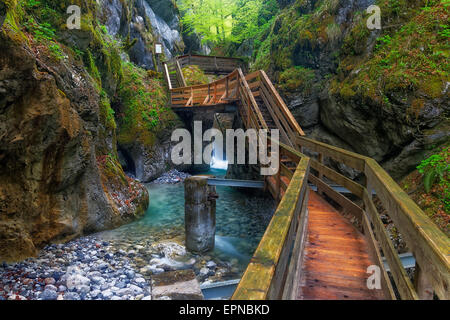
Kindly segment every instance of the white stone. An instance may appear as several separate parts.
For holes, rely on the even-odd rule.
[[[111,299],[109,298],[113,297],[114,293],[113,295],[113,292],[109,289],[102,292],[102,294],[103,298],[106,299]]]

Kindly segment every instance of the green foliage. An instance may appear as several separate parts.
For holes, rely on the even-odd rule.
[[[423,182],[425,190],[428,193],[433,192],[435,195],[443,204],[445,212],[450,213],[450,147],[444,147],[439,153],[435,154],[424,160],[421,163],[417,168],[423,177]],[[436,189],[433,188],[437,185]]]
[[[420,173],[424,175],[424,185],[427,192],[429,192],[436,181],[439,177],[439,183],[447,184],[450,189],[450,183],[447,179],[450,172],[450,166],[448,161],[450,160],[450,148],[448,147],[442,151],[438,154],[433,155],[426,159],[422,161],[420,165],[417,168]]]
[[[205,74],[199,67],[194,65],[190,65],[183,68],[183,70],[182,70],[186,83],[187,86],[191,86],[196,85],[205,84],[210,82],[208,78]]]
[[[315,77],[315,73],[313,70],[299,66],[295,66],[297,67],[290,68],[282,72],[280,76],[279,83],[279,88],[283,91],[292,91],[300,89],[305,93],[309,91],[312,87],[314,83]]]
[[[186,31],[190,33],[194,32],[202,36],[202,42],[211,42],[215,44],[224,44],[228,42],[240,43],[244,40],[252,40],[270,27],[273,18],[278,9],[278,4],[276,0],[179,0],[178,5],[183,13],[182,17],[182,21]]]
[[[340,91],[343,87],[350,88],[360,96],[367,97],[389,107],[390,103],[387,97],[392,92],[409,93],[419,91],[430,98],[435,98],[441,96],[445,84],[448,80],[450,69],[448,62],[449,54],[448,37],[446,39],[449,9],[440,1],[428,1],[428,5],[426,10],[416,4],[422,1],[414,2],[415,6],[406,1],[388,1],[388,5],[382,5],[382,15],[387,23],[399,23],[403,26],[393,29],[389,28],[378,38],[373,55],[367,60],[352,58],[349,51],[343,51],[339,69],[345,80],[336,82],[333,90]],[[350,43],[355,35],[352,30],[345,41]],[[358,73],[350,73],[351,70],[358,70]],[[358,55],[364,52],[353,52]]]
[[[61,48],[58,44],[55,43],[51,45],[50,44],[49,49],[51,54],[55,59],[60,60],[64,59],[65,57],[65,55]]]
[[[100,104],[99,104],[102,123],[104,123],[107,129],[111,129],[112,130],[116,129],[115,114],[114,110],[111,107],[109,98],[107,94],[103,89],[100,93]]]
[[[166,106],[168,97],[164,85],[164,81],[158,78],[150,77],[149,73],[142,69],[137,67],[131,63],[123,63],[123,78],[118,91],[121,107],[121,113],[119,116],[120,126],[119,130],[118,141],[123,144],[127,144],[139,141],[148,146],[153,145],[158,133],[165,128],[171,127],[177,118],[173,112]]]
[[[225,42],[231,33],[232,21],[232,15],[236,7],[235,0],[183,0],[178,2],[178,6],[183,13],[182,18],[182,22],[187,32],[200,34],[203,42]]]

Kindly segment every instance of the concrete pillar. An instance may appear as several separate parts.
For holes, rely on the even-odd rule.
[[[215,186],[208,186],[207,182],[208,176],[194,176],[185,180],[185,221],[186,247],[190,252],[202,253],[213,250],[215,242],[215,232],[216,220],[215,216],[216,212],[216,200],[217,196]]]

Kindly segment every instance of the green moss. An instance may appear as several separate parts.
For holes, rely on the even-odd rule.
[[[210,82],[208,78],[205,74],[198,66],[194,65],[190,65],[183,68],[183,70],[182,70],[186,83],[187,86],[191,86],[195,85],[206,84]]]
[[[402,17],[404,12],[410,14],[409,20],[405,21],[403,26],[389,31],[379,38],[373,56],[368,59],[342,59],[339,70],[344,77],[344,81],[341,85],[343,89],[350,87],[360,95],[372,99],[383,100],[388,92],[411,92],[419,91],[432,99],[441,96],[445,84],[448,80],[450,68],[448,63],[449,51],[448,39],[443,38],[448,21],[448,5],[443,5],[444,1],[429,1],[429,7],[414,6],[403,1],[394,2],[389,0],[384,10],[388,10],[387,15]],[[355,44],[357,39],[363,40],[365,36],[360,33],[361,25],[357,24],[347,40],[342,53],[343,56],[360,53]],[[349,74],[349,71],[358,69],[358,73]],[[357,61],[356,65],[349,65],[349,62],[353,62]],[[341,95],[348,96],[346,92],[341,91]]]
[[[124,76],[119,89],[118,94],[120,101],[122,113],[119,117],[120,124],[120,128],[118,136],[118,141],[123,144],[128,144],[139,141],[145,145],[150,146],[154,144],[160,132],[166,129],[170,129],[177,124],[177,117],[167,105],[168,98],[164,81],[158,78],[151,78],[145,70],[137,67],[130,63],[123,63],[123,72]]]
[[[7,7],[7,14],[1,31],[8,33],[11,39],[18,42],[24,42],[28,43],[28,39],[22,30],[21,25],[20,27],[20,22],[23,18],[24,14],[23,8],[18,0],[3,0]]]
[[[100,112],[101,122],[104,123],[107,129],[112,130],[116,129],[115,114],[114,110],[111,107],[110,101],[108,97],[108,96],[104,90],[100,93],[100,102],[99,106],[100,108]]]
[[[340,93],[342,97],[346,100],[349,100],[356,95],[356,93],[349,85],[345,85],[341,87]]]
[[[283,91],[288,92],[297,90],[301,89],[300,90],[306,93],[311,89],[314,83],[315,77],[315,72],[310,69],[298,66],[296,67],[290,68],[284,71],[280,75],[279,84],[279,88]]]
[[[93,56],[90,50],[88,49],[85,56],[86,60],[85,64],[89,73],[94,80],[96,85],[97,90],[100,91],[100,89],[102,85],[101,81],[101,77],[97,67]]]

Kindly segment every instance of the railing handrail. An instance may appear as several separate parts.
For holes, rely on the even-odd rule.
[[[262,82],[267,86],[267,88],[275,100],[280,110],[294,131],[295,132],[300,135],[303,136],[305,135],[303,131],[297,122],[294,118],[292,114],[289,110],[287,106],[275,88],[267,75],[264,70],[260,70],[259,73],[260,73]]]
[[[301,147],[305,147],[349,166],[365,174],[367,181],[367,188],[363,188],[370,194],[373,188],[397,228],[400,232],[408,247],[413,253],[418,264],[438,296],[442,298],[449,299],[450,273],[450,240],[433,222],[374,159],[351,152],[347,150],[303,137],[298,136],[296,142]]]
[[[282,297],[284,293],[284,283],[281,283],[289,266],[289,261],[280,261],[284,258],[287,259],[290,253],[292,243],[289,241],[289,236],[296,233],[296,226],[301,214],[305,214],[305,212],[298,212],[303,207],[306,195],[308,175],[309,171],[309,158],[294,150],[300,159],[295,172],[283,198],[278,207],[241,280],[232,298],[234,300],[255,300],[278,299]],[[280,144],[280,148],[289,148],[286,145]]]
[[[210,58],[214,59],[215,58],[231,60],[237,60],[242,62],[245,63],[245,62],[243,59],[239,58],[228,57],[218,56],[211,56],[195,54],[187,54],[180,56],[176,57],[176,59],[182,59],[192,57],[204,58],[206,59]]]
[[[189,89],[194,89],[192,90],[200,89],[204,89],[210,87],[215,85],[213,84],[218,84],[226,81],[227,78],[230,79],[237,75],[238,73],[238,69],[237,69],[232,72],[224,77],[221,78],[215,81],[211,82],[207,84],[203,84],[188,86],[174,88],[173,87],[171,91],[173,92],[182,91]]]

